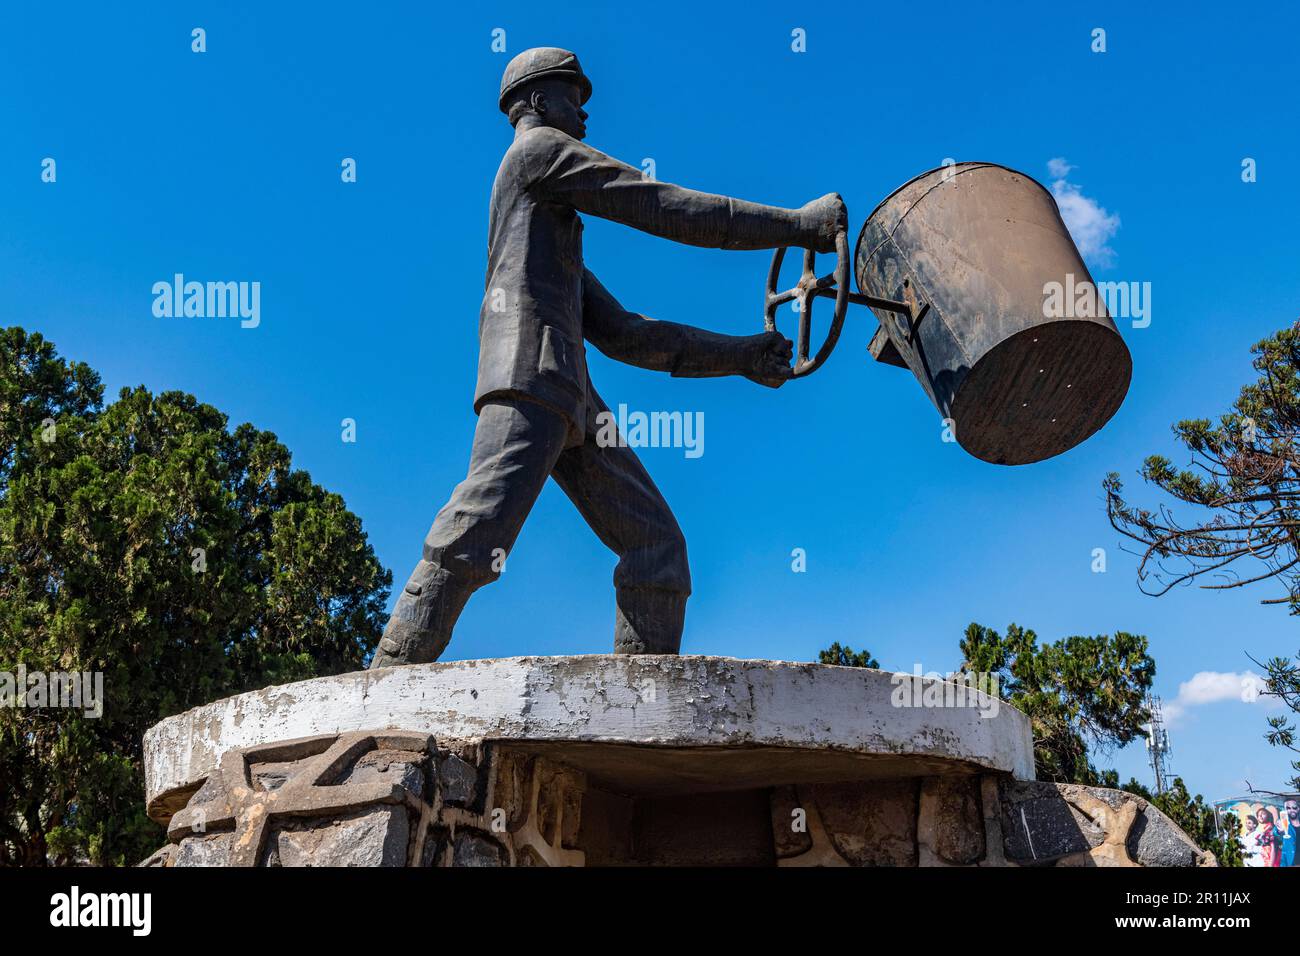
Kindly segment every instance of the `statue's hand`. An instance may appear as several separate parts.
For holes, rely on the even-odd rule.
[[[740,373],[752,381],[776,389],[793,376],[790,364],[793,352],[793,343],[778,332],[773,331],[745,337],[742,349],[742,361]]]
[[[817,252],[823,253],[835,251],[835,240],[838,232],[847,231],[848,225],[847,207],[839,193],[830,193],[805,205],[801,210],[806,220],[806,227],[809,237],[805,244],[812,248]]]

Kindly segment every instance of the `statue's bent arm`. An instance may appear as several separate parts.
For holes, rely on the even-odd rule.
[[[701,247],[752,250],[794,245],[816,248],[822,240],[823,223],[802,211],[769,206],[698,191],[646,178],[642,172],[582,143],[557,129],[543,127],[528,131],[521,140],[529,189],[538,201],[555,202],[671,240]]]
[[[584,272],[583,309],[583,336],[610,358],[650,370],[665,371],[679,377],[709,377],[741,373],[743,349],[751,337],[730,336],[668,321],[660,321],[626,310],[590,271]]]

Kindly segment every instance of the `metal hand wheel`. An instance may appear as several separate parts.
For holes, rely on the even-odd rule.
[[[799,323],[792,377],[798,378],[812,373],[824,363],[833,350],[840,336],[848,305],[853,297],[850,291],[850,262],[846,231],[840,230],[835,239],[837,262],[833,272],[818,279],[814,269],[816,254],[812,249],[805,250],[802,275],[796,287],[777,293],[776,286],[787,247],[775,249],[766,284],[764,322],[766,331],[776,331],[776,310],[783,304],[797,299],[799,303]],[[809,358],[812,306],[815,297],[835,298],[835,304],[830,326],[825,340],[813,358]]]

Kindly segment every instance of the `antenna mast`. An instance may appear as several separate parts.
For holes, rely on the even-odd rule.
[[[1168,734],[1164,724],[1160,706],[1161,701],[1158,696],[1149,694],[1146,703],[1151,716],[1146,746],[1148,750],[1150,763],[1154,773],[1156,795],[1163,794],[1167,788],[1167,782],[1171,772],[1167,765],[1167,759],[1170,749]]]

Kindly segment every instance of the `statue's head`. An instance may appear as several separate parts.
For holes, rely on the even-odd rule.
[[[509,62],[503,75],[498,105],[515,127],[528,116],[528,122],[553,127],[579,140],[585,137],[585,121],[588,114],[581,108],[591,94],[591,84],[573,53],[559,48],[534,48],[520,53]]]

